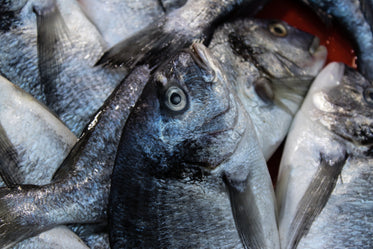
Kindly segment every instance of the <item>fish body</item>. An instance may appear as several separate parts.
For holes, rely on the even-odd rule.
[[[15,11],[18,1],[12,1],[12,10],[15,16],[12,26],[6,30],[1,30],[0,37],[2,44],[0,51],[0,70],[2,75],[15,84],[20,86],[54,111],[76,136],[79,136],[84,128],[89,122],[91,118],[127,73],[122,70],[117,70],[94,67],[94,64],[102,54],[104,50],[104,42],[100,34],[85,16],[76,1],[27,1]]]
[[[220,62],[225,71],[229,80],[233,85],[241,102],[250,116],[257,134],[264,155],[267,161],[283,140],[287,133],[294,115],[301,104],[310,84],[325,62],[327,53],[325,47],[319,45],[318,38],[297,29],[281,21],[274,20],[245,19],[227,23],[217,28],[209,45],[211,51]]]
[[[48,109],[48,108],[17,86],[0,76],[0,124],[3,128],[4,135],[9,139],[11,144],[14,148],[17,155],[18,163],[17,167],[4,169],[8,174],[15,178],[17,183],[42,185],[50,182],[54,173],[68,154],[73,146],[77,141],[77,137],[52,113]]]
[[[163,5],[162,1],[158,1],[154,0],[150,1],[123,1],[115,0],[111,1],[97,0],[78,0],[79,4],[82,9],[88,18],[96,26],[106,43],[108,48],[129,37],[136,32],[140,30],[156,20],[165,13],[168,9],[178,7],[178,6],[173,7],[170,3],[166,3]]]
[[[279,248],[272,187],[267,168],[248,115],[244,109],[238,104],[233,89],[218,63],[203,44],[193,44],[192,49],[179,53],[168,62],[158,68],[144,90],[126,124],[123,131],[112,176],[109,209],[109,224],[111,248],[118,248]]]
[[[122,94],[125,88],[133,93],[128,92],[123,97],[119,91],[110,98],[93,119],[92,123],[88,126],[97,128],[85,130],[89,133],[82,136],[78,144],[65,161],[51,184],[39,187],[30,188],[20,191],[19,197],[21,201],[28,192],[36,196],[40,196],[39,192],[48,193],[41,198],[52,198],[56,196],[64,202],[63,209],[72,211],[69,223],[78,223],[95,222],[100,222],[106,218],[106,208],[110,185],[110,178],[121,131],[129,111],[130,101],[135,102],[137,97],[142,92],[138,88],[144,85],[147,80],[144,75],[148,71],[139,69],[138,73],[133,73],[132,82],[126,80],[122,86]],[[212,40],[210,47],[224,69],[224,75],[228,78],[237,93],[238,85],[243,84],[247,81],[251,81],[260,74],[257,70],[248,71],[239,77],[230,74],[233,70],[226,65],[231,61],[245,69],[242,65],[242,58],[238,55],[231,55],[233,45],[229,43],[221,47],[213,44],[217,44],[233,33],[238,36],[242,33],[241,43],[248,37],[254,35],[249,31],[251,25],[262,31],[261,25],[266,25],[258,20],[246,20],[231,24],[233,28],[228,25],[219,32]],[[242,96],[235,100],[243,103],[256,102],[261,105],[263,101],[254,95],[254,98],[242,99]],[[279,109],[281,113],[287,113],[274,104],[266,105],[261,109]],[[306,35],[303,42],[307,45],[303,48],[308,50],[308,46],[312,41],[313,37]],[[303,51],[305,63],[315,56]],[[223,60],[222,54],[228,54],[236,59]],[[299,74],[303,75],[301,65],[297,70],[293,70],[295,75]],[[98,215],[95,217],[90,217],[83,215],[89,213]],[[310,70],[306,68],[303,73],[307,75]],[[267,68],[270,63],[266,63],[261,68]],[[268,56],[273,49],[268,48]],[[3,190],[10,193],[16,190]],[[11,213],[17,213],[17,210],[10,210]],[[87,206],[86,201],[94,204]],[[39,232],[38,228],[34,230],[35,234]],[[8,234],[12,233],[13,229],[9,229]],[[7,202],[12,200],[4,200],[3,205]],[[281,58],[286,62],[284,54]],[[246,112],[254,112],[246,108]],[[71,193],[66,189],[74,189]],[[220,56],[217,51],[223,51]],[[122,97],[125,102],[119,102]],[[299,105],[294,102],[289,108],[294,105]],[[57,207],[47,207],[53,210]],[[58,225],[51,222],[51,226]],[[60,214],[61,218],[67,216]],[[251,65],[248,61],[245,65]],[[289,61],[287,65],[293,65]],[[10,225],[14,221],[8,221]],[[62,223],[67,221],[56,221]],[[264,45],[259,43],[259,47]],[[307,82],[310,80],[306,76]],[[284,136],[284,132],[279,135]],[[112,99],[117,96],[115,101]],[[230,70],[228,74],[226,69]]]
[[[6,159],[7,165],[1,165],[1,176],[13,180],[8,183],[13,185],[18,184],[34,184],[41,185],[49,183],[54,173],[67,155],[77,140],[76,136],[53,114],[42,104],[30,95],[0,76],[0,147],[5,149],[6,154],[0,154],[1,161]],[[11,248],[27,248],[88,248],[77,235],[65,226],[59,226],[22,242]],[[6,138],[8,143],[3,143]]]
[[[372,153],[373,131],[372,84],[355,70],[340,63],[330,63],[316,78],[301,108],[296,116],[286,142],[280,168],[276,192],[278,198],[280,239],[282,248],[370,248],[373,244],[373,215],[372,168],[373,162]]]
[[[122,41],[115,45],[106,52],[104,54],[96,64],[110,65],[115,67],[122,66],[129,69],[133,68],[136,64],[146,63],[152,66],[157,66],[177,52],[191,45],[194,41],[198,40],[202,41],[210,39],[215,27],[235,11],[239,12],[244,9],[246,16],[251,16],[258,12],[268,1],[247,0],[243,1],[239,0],[205,0],[201,1],[195,0],[189,0],[181,7],[169,12],[165,15],[161,17],[155,22],[149,25],[129,38]]]
[[[372,56],[373,50],[373,21],[372,16],[373,4],[371,0],[339,0],[335,1],[321,0],[301,0],[312,8],[328,21],[330,16],[341,26],[350,37],[356,47],[357,61],[359,71],[369,80],[373,80],[373,60]]]
[[[28,185],[22,185],[11,188],[0,188],[0,212],[2,223],[2,230],[0,238],[0,244],[6,247],[14,244],[22,240],[59,225],[77,223],[100,223],[105,222],[111,174],[117,146],[120,138],[120,134],[129,113],[147,81],[149,70],[145,65],[132,72],[115,90],[84,131],[84,135],[78,141],[55,173],[51,183],[42,186]]]

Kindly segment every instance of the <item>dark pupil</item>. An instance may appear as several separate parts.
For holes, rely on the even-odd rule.
[[[181,96],[177,93],[172,93],[170,97],[170,102],[174,105],[178,105],[181,101]]]
[[[274,27],[274,31],[279,34],[283,34],[283,30],[282,29],[278,27]]]

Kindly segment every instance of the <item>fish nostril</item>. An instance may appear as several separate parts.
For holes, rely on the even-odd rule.
[[[312,54],[314,54],[319,46],[320,46],[320,39],[318,37],[314,37],[314,39],[313,39],[311,44],[309,48],[309,52]]]

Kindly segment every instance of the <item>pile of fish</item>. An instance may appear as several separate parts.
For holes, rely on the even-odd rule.
[[[254,19],[254,15],[270,1],[244,0],[174,0],[121,1],[85,0],[20,0],[0,2],[0,185],[0,245],[4,248],[367,248],[373,247],[373,85],[373,58],[372,1],[303,1],[323,17],[333,17],[355,41],[360,72],[340,63],[331,63],[323,69],[327,56],[326,48],[319,44],[318,38],[278,20]],[[275,191],[266,163],[287,136]]]

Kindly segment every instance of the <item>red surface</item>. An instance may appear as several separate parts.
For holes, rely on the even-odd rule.
[[[324,24],[314,12],[298,0],[273,0],[256,16],[259,18],[263,18],[280,19],[297,28],[317,36],[320,38],[320,43],[327,47],[328,53],[327,63],[332,61],[343,62],[352,67],[356,68],[356,57],[350,41],[344,36],[342,31],[330,23],[329,25]],[[272,180],[275,184],[284,144],[283,143],[268,162],[269,170],[271,174]]]
[[[260,18],[265,18],[280,19],[295,27],[319,37],[322,44],[326,46],[328,51],[328,62],[333,61],[343,62],[346,64],[356,68],[356,57],[350,41],[346,38],[340,30],[331,24],[329,26],[323,23],[318,17],[310,8],[303,4],[298,0],[273,0],[256,16]]]

